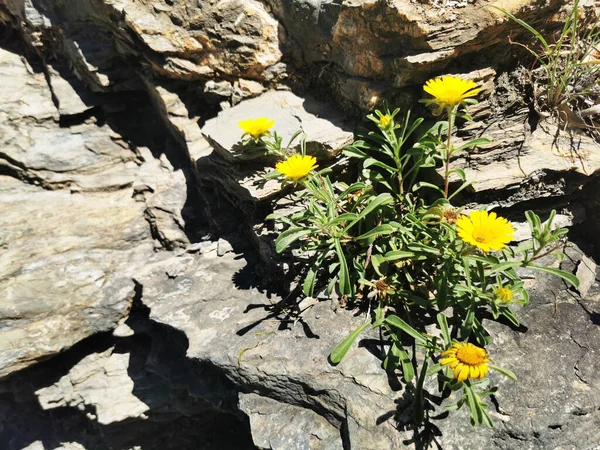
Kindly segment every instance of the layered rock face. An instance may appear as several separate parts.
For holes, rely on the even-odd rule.
[[[0,46],[0,339],[0,449],[287,449],[480,448],[500,449],[591,448],[599,442],[600,404],[597,353],[600,346],[597,312],[599,290],[593,258],[597,256],[598,143],[580,131],[565,132],[533,118],[518,73],[510,71],[515,49],[507,45],[507,34],[519,31],[488,6],[497,6],[549,27],[560,22],[560,1],[488,1],[462,2],[254,0],[200,1],[0,0],[3,38]],[[580,293],[548,275],[527,274],[532,303],[520,313],[521,329],[495,324],[490,353],[519,376],[519,383],[493,378],[501,387],[490,408],[496,429],[470,429],[466,411],[438,417],[421,430],[411,426],[413,388],[380,368],[386,342],[376,333],[367,334],[336,368],[326,363],[329,351],[364,320],[331,300],[292,298],[288,294],[298,260],[276,255],[272,244],[277,231],[265,216],[292,206],[285,190],[261,177],[274,163],[266,158],[247,159],[236,150],[241,134],[236,121],[247,116],[271,115],[285,140],[299,127],[308,134],[308,149],[337,174],[349,167],[339,151],[352,140],[357,117],[343,110],[364,112],[385,97],[399,105],[414,105],[424,79],[445,72],[460,73],[483,85],[480,104],[471,111],[477,121],[460,128],[460,140],[486,135],[492,143],[456,160],[476,183],[463,203],[492,205],[516,222],[523,221],[522,210],[558,208],[561,225],[574,226],[562,266],[582,278]]]

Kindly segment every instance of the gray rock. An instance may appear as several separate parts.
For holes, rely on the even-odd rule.
[[[289,448],[289,441],[303,449],[316,427],[326,431],[331,425],[342,432],[338,440],[318,441],[326,448],[399,448],[415,437],[410,430],[410,408],[402,394],[391,389],[388,378],[374,355],[361,346],[352,349],[342,363],[334,368],[326,363],[327,355],[336,344],[361,322],[344,311],[334,312],[326,301],[318,303],[301,316],[273,314],[270,302],[253,289],[241,290],[232,282],[243,270],[246,262],[230,253],[221,257],[202,254],[177,280],[166,280],[162,261],[149,266],[136,278],[144,287],[143,301],[150,309],[150,319],[183,331],[190,340],[188,357],[202,361],[209,360],[243,391],[253,393],[240,397],[240,407],[248,413],[257,444],[262,448]],[[587,311],[593,306],[584,300],[577,302],[561,280],[546,274],[537,274],[534,283],[529,283],[532,304],[518,313],[529,331],[524,333],[496,323],[486,323],[493,333],[493,342],[488,348],[495,363],[514,371],[520,382],[513,382],[492,371],[490,379],[501,388],[496,396],[499,406],[490,405],[490,414],[498,427],[494,430],[471,429],[465,410],[454,413],[448,418],[432,421],[443,433],[435,439],[444,448],[532,448],[546,448],[573,448],[584,448],[593,444],[597,438],[593,433],[577,437],[578,430],[595,427],[600,400],[594,394],[598,383],[595,353],[600,347],[600,333]],[[416,446],[432,442],[425,432],[417,438]],[[574,248],[569,250],[571,259],[583,258]],[[180,298],[178,310],[172,308],[172,298]],[[280,329],[281,320],[288,322],[288,329]]]
[[[318,414],[310,410],[294,406],[254,394],[240,394],[240,409],[246,413],[249,417],[255,445],[262,449],[285,450],[343,450],[339,435],[339,431]]]
[[[51,386],[36,391],[41,407],[46,410],[68,406],[84,410],[90,407],[95,413],[88,413],[88,417],[103,425],[143,416],[150,408],[133,394],[134,383],[128,374],[129,362],[129,353],[115,353],[113,347],[101,353],[96,353],[88,355],[72,368],[68,374],[61,378]]]
[[[576,275],[580,281],[579,292],[581,296],[585,298],[588,294],[592,285],[596,282],[596,278],[597,266],[591,259],[584,255],[581,260],[577,268]]]
[[[283,138],[283,145],[287,145],[290,139],[297,131],[301,130],[307,135],[307,152],[322,158],[330,158],[340,152],[342,148],[353,141],[353,134],[343,122],[343,117],[328,105],[308,97],[303,99],[288,91],[273,91],[262,94],[258,97],[244,101],[233,107],[220,113],[217,117],[208,121],[201,131],[224,160],[246,159],[254,157],[241,152],[240,143],[243,132],[238,125],[240,120],[266,116],[276,121],[272,130]],[[293,147],[297,149],[300,141],[296,140]]]
[[[189,242],[185,234],[181,211],[186,200],[186,182],[182,171],[175,171],[166,159],[156,160],[148,149],[140,148],[136,154],[120,136],[105,125],[100,127],[92,122],[61,128],[56,121],[58,112],[51,99],[51,92],[42,74],[34,73],[18,55],[0,49],[0,70],[8,79],[0,88],[2,102],[0,127],[2,131],[0,158],[0,205],[4,212],[0,220],[0,288],[4,295],[0,299],[0,377],[4,377],[39,360],[67,349],[82,339],[99,332],[111,330],[128,315],[135,292],[132,276],[154,252],[154,235],[165,248],[186,247]]]

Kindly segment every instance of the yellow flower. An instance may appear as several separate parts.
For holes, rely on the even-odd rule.
[[[268,131],[273,126],[275,122],[267,117],[259,117],[261,118],[243,120],[238,122],[239,127],[244,131],[244,133],[249,135],[256,139],[258,138]]]
[[[454,377],[460,382],[472,378],[481,379],[487,374],[489,357],[485,349],[476,346],[470,343],[454,343],[450,349],[440,355],[445,358],[440,360],[440,365],[449,365],[454,372]]]
[[[445,76],[428,80],[423,88],[425,92],[430,94],[435,98],[425,100],[426,105],[434,104],[438,107],[437,111],[438,115],[443,109],[452,108],[458,104],[464,102],[467,98],[476,96],[480,90],[474,81],[466,80],[452,76]]]
[[[295,182],[304,177],[312,170],[318,167],[316,158],[314,156],[302,155],[293,155],[285,161],[276,164],[276,170],[288,178]]]
[[[513,298],[513,292],[511,289],[503,287],[499,287],[501,288],[496,289],[495,293],[498,299],[499,299],[503,302],[510,302]]]
[[[498,216],[493,212],[489,213],[486,211],[472,211],[469,216],[462,216],[457,222],[457,232],[462,240],[479,248],[484,252],[488,252],[491,250],[500,250],[513,239],[515,230],[507,219]]]
[[[379,126],[382,128],[387,128],[390,126],[392,119],[390,115],[388,114],[381,116],[379,120]]]

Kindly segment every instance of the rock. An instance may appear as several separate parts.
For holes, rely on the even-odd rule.
[[[579,291],[580,295],[585,298],[587,296],[590,289],[595,282],[596,278],[597,267],[595,263],[591,259],[584,255],[581,260],[577,268],[576,275],[580,282]]]
[[[9,0],[5,6],[30,32],[54,37],[53,42],[58,42],[63,54],[69,58],[79,74],[98,90],[103,91],[131,81],[135,75],[126,68],[128,58],[134,55],[157,74],[179,80],[207,80],[217,72],[226,76],[262,80],[264,71],[278,64],[282,56],[279,46],[278,25],[260,2],[253,0],[233,0],[225,3],[186,1],[170,6],[157,2],[149,4],[129,0],[117,2],[103,2],[100,6],[93,1],[68,0],[59,4],[52,1],[44,1],[33,5],[23,0]],[[36,43],[43,51],[44,39],[38,39]],[[89,27],[82,29],[78,23],[89,23]]]
[[[411,439],[411,432],[403,430],[410,421],[409,405],[399,392],[393,391],[378,359],[365,348],[370,337],[366,335],[338,366],[332,367],[325,362],[329,351],[358,324],[347,311],[334,312],[326,302],[319,302],[300,316],[277,316],[271,307],[273,300],[266,303],[254,289],[243,290],[240,276],[244,271],[245,262],[231,253],[219,258],[215,253],[198,256],[196,262],[175,280],[166,280],[162,266],[168,262],[158,262],[148,266],[136,279],[144,286],[143,302],[150,308],[150,319],[183,331],[191,342],[186,355],[193,360],[209,360],[243,391],[239,405],[249,416],[255,442],[260,448],[290,448],[290,441],[299,448],[318,448],[319,443],[309,444],[311,436],[324,436],[323,448],[353,447],[371,449],[402,445]],[[513,382],[492,371],[490,379],[501,387],[497,397],[499,406],[490,405],[490,413],[499,428],[471,430],[465,410],[434,422],[442,434],[436,439],[443,448],[527,448],[532,439],[540,440],[546,448],[567,447],[576,440],[577,430],[594,426],[600,399],[589,394],[597,389],[593,375],[597,369],[594,353],[600,346],[600,333],[588,314],[573,298],[562,281],[548,274],[536,274],[536,281],[530,289],[531,305],[518,313],[529,331],[524,333],[496,323],[486,323],[493,331],[494,340],[489,349],[495,363],[514,371],[521,381]],[[174,312],[170,301],[174,296],[181,299],[179,308]],[[590,446],[597,437],[591,434],[581,442]],[[570,258],[583,258],[576,248],[569,252]],[[331,427],[345,431],[335,440]],[[279,318],[290,324],[281,329]],[[559,396],[548,396],[556,388]]]
[[[285,450],[291,449],[304,450],[318,450],[322,449],[335,450],[342,450],[342,445],[339,438],[339,432],[321,416],[311,410],[293,406],[254,394],[240,394],[240,407],[249,417],[255,445],[262,449]]]
[[[81,409],[92,408],[94,412],[91,418],[104,425],[141,416],[151,408],[133,395],[134,384],[128,374],[129,362],[129,354],[114,353],[114,347],[103,352],[88,355],[72,368],[70,372],[51,386],[40,389],[36,393],[43,409],[61,408],[67,406]]]
[[[186,198],[186,181],[182,172],[174,169],[166,159],[155,159],[149,150],[140,146],[137,155],[122,137],[107,125],[97,126],[93,120],[71,126],[58,126],[59,113],[53,103],[50,89],[41,73],[36,73],[17,55],[6,50],[0,50],[0,70],[8,79],[0,88],[2,102],[0,126],[2,132],[0,156],[0,203],[4,212],[0,220],[0,240],[3,250],[0,256],[0,288],[5,294],[0,300],[0,378],[64,350],[90,335],[115,328],[128,314],[135,292],[132,276],[154,252],[154,235],[166,249],[189,244],[181,215]]]
[[[135,280],[144,286],[143,302],[150,310],[150,319],[183,331],[189,339],[188,357],[198,361],[209,360],[243,391],[248,390],[297,407],[308,408],[338,429],[348,423],[348,440],[353,447],[369,449],[401,444],[402,436],[391,423],[375,424],[376,418],[395,408],[393,393],[376,357],[363,349],[353,350],[342,364],[334,368],[327,363],[327,354],[352,329],[357,327],[361,321],[346,314],[336,314],[327,302],[322,302],[309,309],[306,317],[295,318],[296,324],[283,331],[276,331],[283,322],[270,310],[274,299],[268,300],[256,288],[244,289],[245,277],[253,277],[244,259],[230,252],[221,257],[213,253],[199,255],[186,272],[171,280],[164,276],[164,266],[173,263],[168,261],[153,263],[139,273]],[[295,428],[288,427],[285,435],[279,435],[280,442],[297,437]],[[170,305],[171,298],[179,298],[178,309],[173,309]],[[336,327],[328,326],[334,320]],[[294,316],[284,319],[294,321]],[[339,441],[333,448],[341,446]]]
[[[61,116],[70,116],[84,113],[94,106],[94,100],[81,81],[75,77],[69,69],[65,65],[55,62],[51,65],[46,66],[49,76],[49,85],[58,105],[58,111]]]
[[[232,108],[221,112],[217,117],[208,121],[203,128],[202,132],[222,158],[229,161],[250,159],[257,156],[244,154],[241,150],[240,145],[243,132],[238,125],[238,121],[246,119],[266,116],[276,121],[271,131],[277,133],[283,140],[283,145],[287,145],[290,139],[297,131],[301,130],[307,135],[307,152],[321,158],[331,158],[340,152],[342,148],[353,141],[353,134],[343,122],[343,117],[328,105],[308,97],[303,99],[288,91],[271,91],[263,94],[256,98],[244,101]],[[300,148],[298,139],[294,144],[294,148]]]

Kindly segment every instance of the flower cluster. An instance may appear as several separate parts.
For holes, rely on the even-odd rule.
[[[519,325],[518,319],[511,308],[514,304],[527,305],[529,297],[516,268],[521,267],[550,272],[577,286],[577,278],[558,269],[537,266],[534,261],[546,254],[548,245],[559,241],[565,230],[552,228],[553,212],[545,224],[531,211],[525,212],[533,236],[531,244],[511,248],[517,230],[507,219],[487,210],[464,211],[452,204],[455,195],[469,186],[463,170],[449,168],[452,155],[490,142],[484,138],[475,139],[455,148],[452,141],[456,117],[472,120],[466,112],[467,106],[474,103],[480,87],[473,81],[453,76],[443,76],[428,81],[422,89],[432,97],[424,100],[438,114],[445,112],[447,123],[438,122],[427,128],[422,117],[411,122],[409,113],[399,116],[400,109],[377,111],[367,117],[373,124],[373,130],[345,149],[344,154],[358,164],[358,180],[349,183],[333,180],[327,168],[319,170],[316,157],[306,154],[305,138],[301,140],[299,152],[290,144],[284,147],[276,133],[269,131],[276,122],[266,117],[239,122],[249,144],[262,144],[265,154],[276,156],[275,170],[266,175],[301,188],[292,193],[298,206],[287,216],[277,218],[286,228],[274,242],[278,253],[294,247],[310,261],[301,287],[305,296],[315,298],[335,294],[342,304],[364,305],[370,316],[372,327],[382,327],[391,344],[382,366],[391,373],[400,368],[406,383],[417,377],[416,391],[415,422],[420,425],[426,410],[436,408],[424,403],[428,397],[424,393],[426,376],[438,376],[443,397],[462,388],[462,395],[454,408],[469,407],[473,424],[491,424],[483,398],[496,388],[486,389],[490,368],[514,380],[512,372],[492,364],[486,349],[492,338],[484,326],[484,318],[501,319]],[[331,352],[329,363],[338,364],[369,322],[364,322]],[[436,166],[444,175],[443,187],[421,179],[419,170]],[[439,328],[438,337],[426,332],[424,317],[435,317]],[[426,352],[423,357],[408,354],[411,349]],[[451,190],[450,177],[460,183]],[[420,361],[418,377],[414,361]],[[428,188],[430,195],[419,195]]]

